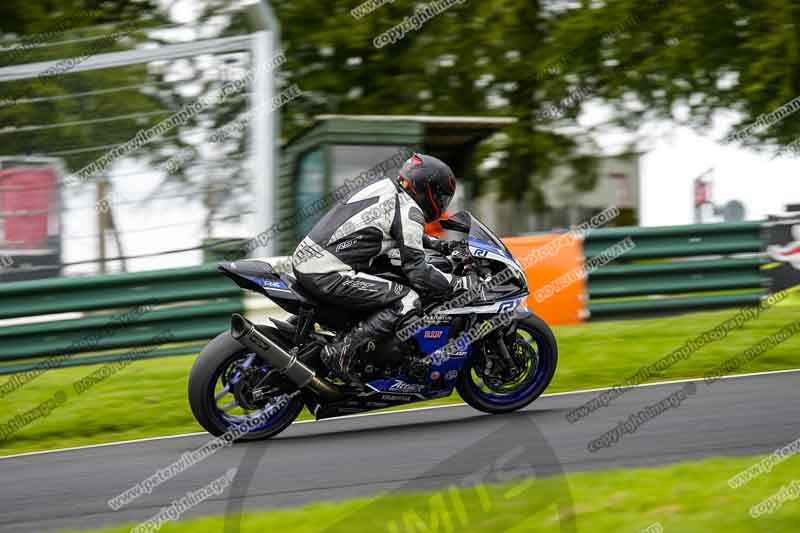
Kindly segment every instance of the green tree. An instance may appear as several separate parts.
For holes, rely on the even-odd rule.
[[[14,156],[58,152],[70,170],[76,170],[102,155],[104,151],[80,151],[88,147],[122,143],[134,136],[139,129],[165,116],[169,108],[158,96],[140,88],[150,78],[145,66],[98,70],[87,72],[72,72],[65,66],[61,74],[7,82],[0,84],[0,125],[0,154]],[[158,23],[156,6],[150,1],[115,0],[111,2],[67,0],[33,3],[22,0],[10,0],[0,5],[0,41],[6,50],[0,53],[0,66],[4,66],[81,57],[131,48],[144,37],[141,29]],[[124,91],[96,93],[99,89],[135,87]],[[111,117],[129,117],[111,121]]]
[[[776,120],[788,110],[768,116],[800,95],[800,4],[792,0],[732,0],[724,2],[711,2],[700,0],[616,0],[604,3],[584,2],[582,6],[565,14],[548,48],[560,77],[577,80],[613,107],[616,123],[632,128],[650,119],[669,119],[702,130],[707,129],[716,113],[725,110],[737,110],[741,118],[729,133],[739,132],[762,117],[762,126],[738,137],[737,142],[756,148],[785,146],[800,136],[800,120]],[[676,109],[684,106],[689,114],[676,114]]]
[[[539,45],[554,32],[558,18],[538,1],[502,0],[457,4],[394,44],[376,49],[373,39],[413,14],[418,3],[408,0],[396,0],[357,20],[349,13],[359,2],[337,0],[327,3],[324,11],[312,0],[278,0],[273,2],[284,29],[284,43],[289,59],[286,76],[313,96],[288,106],[285,130],[292,133],[308,125],[313,115],[320,113],[478,115],[515,116],[519,123],[507,129],[497,142],[484,144],[475,161],[476,166],[493,153],[500,163],[489,176],[503,196],[539,208],[545,207],[540,185],[561,165],[573,169],[577,185],[589,188],[594,182],[595,163],[590,138],[574,129],[579,103],[564,107],[561,91],[570,84],[551,85],[540,83],[537,74],[547,59]],[[472,184],[477,193],[486,187],[483,178]],[[573,125],[573,131],[568,135],[559,131],[559,125]]]

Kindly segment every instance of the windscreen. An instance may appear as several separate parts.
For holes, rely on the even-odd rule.
[[[447,219],[442,221],[442,227],[465,233],[470,237],[491,243],[507,253],[511,257],[510,252],[502,241],[494,235],[492,231],[476,217],[467,211],[460,211]]]

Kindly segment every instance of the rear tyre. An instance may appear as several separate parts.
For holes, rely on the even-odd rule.
[[[269,398],[265,406],[256,407],[238,404],[243,390],[239,381],[246,371],[267,373],[271,369],[231,337],[228,332],[224,332],[211,341],[200,353],[190,372],[188,388],[188,398],[193,415],[203,428],[213,435],[220,436],[227,432],[235,433],[234,441],[249,441],[266,439],[280,433],[294,421],[303,409],[304,404],[298,390],[291,394],[282,394]]]
[[[550,383],[556,370],[558,355],[557,344],[551,329],[543,320],[536,316],[531,315],[518,321],[514,341],[510,344],[508,337],[505,342],[510,354],[519,361],[526,361],[523,373],[512,382],[502,384],[494,383],[488,384],[482,371],[483,366],[479,358],[471,357],[466,363],[459,374],[456,384],[457,391],[467,404],[476,409],[488,413],[497,414],[515,411],[527,406],[541,395]]]

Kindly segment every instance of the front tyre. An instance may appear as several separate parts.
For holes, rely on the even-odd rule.
[[[302,411],[304,405],[299,390],[292,393],[275,393],[254,401],[252,385],[260,381],[261,376],[266,375],[271,369],[256,356],[232,338],[227,331],[215,337],[201,352],[190,371],[188,390],[189,403],[193,414],[200,425],[213,435],[218,436],[229,433],[235,441],[249,441],[265,439],[274,436],[288,427]]]
[[[517,320],[517,327],[514,335],[506,337],[504,341],[510,354],[520,365],[521,371],[513,380],[504,381],[488,373],[485,356],[470,357],[459,374],[456,386],[458,392],[467,404],[480,411],[496,414],[516,411],[528,405],[542,394],[553,378],[557,365],[558,353],[556,340],[549,326],[541,319],[533,315]]]

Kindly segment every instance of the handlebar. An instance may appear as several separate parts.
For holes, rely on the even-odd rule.
[[[473,270],[475,261],[473,257],[469,252],[469,249],[466,241],[448,241],[448,247],[449,251],[448,258],[453,266],[454,270],[460,266],[464,274]]]

